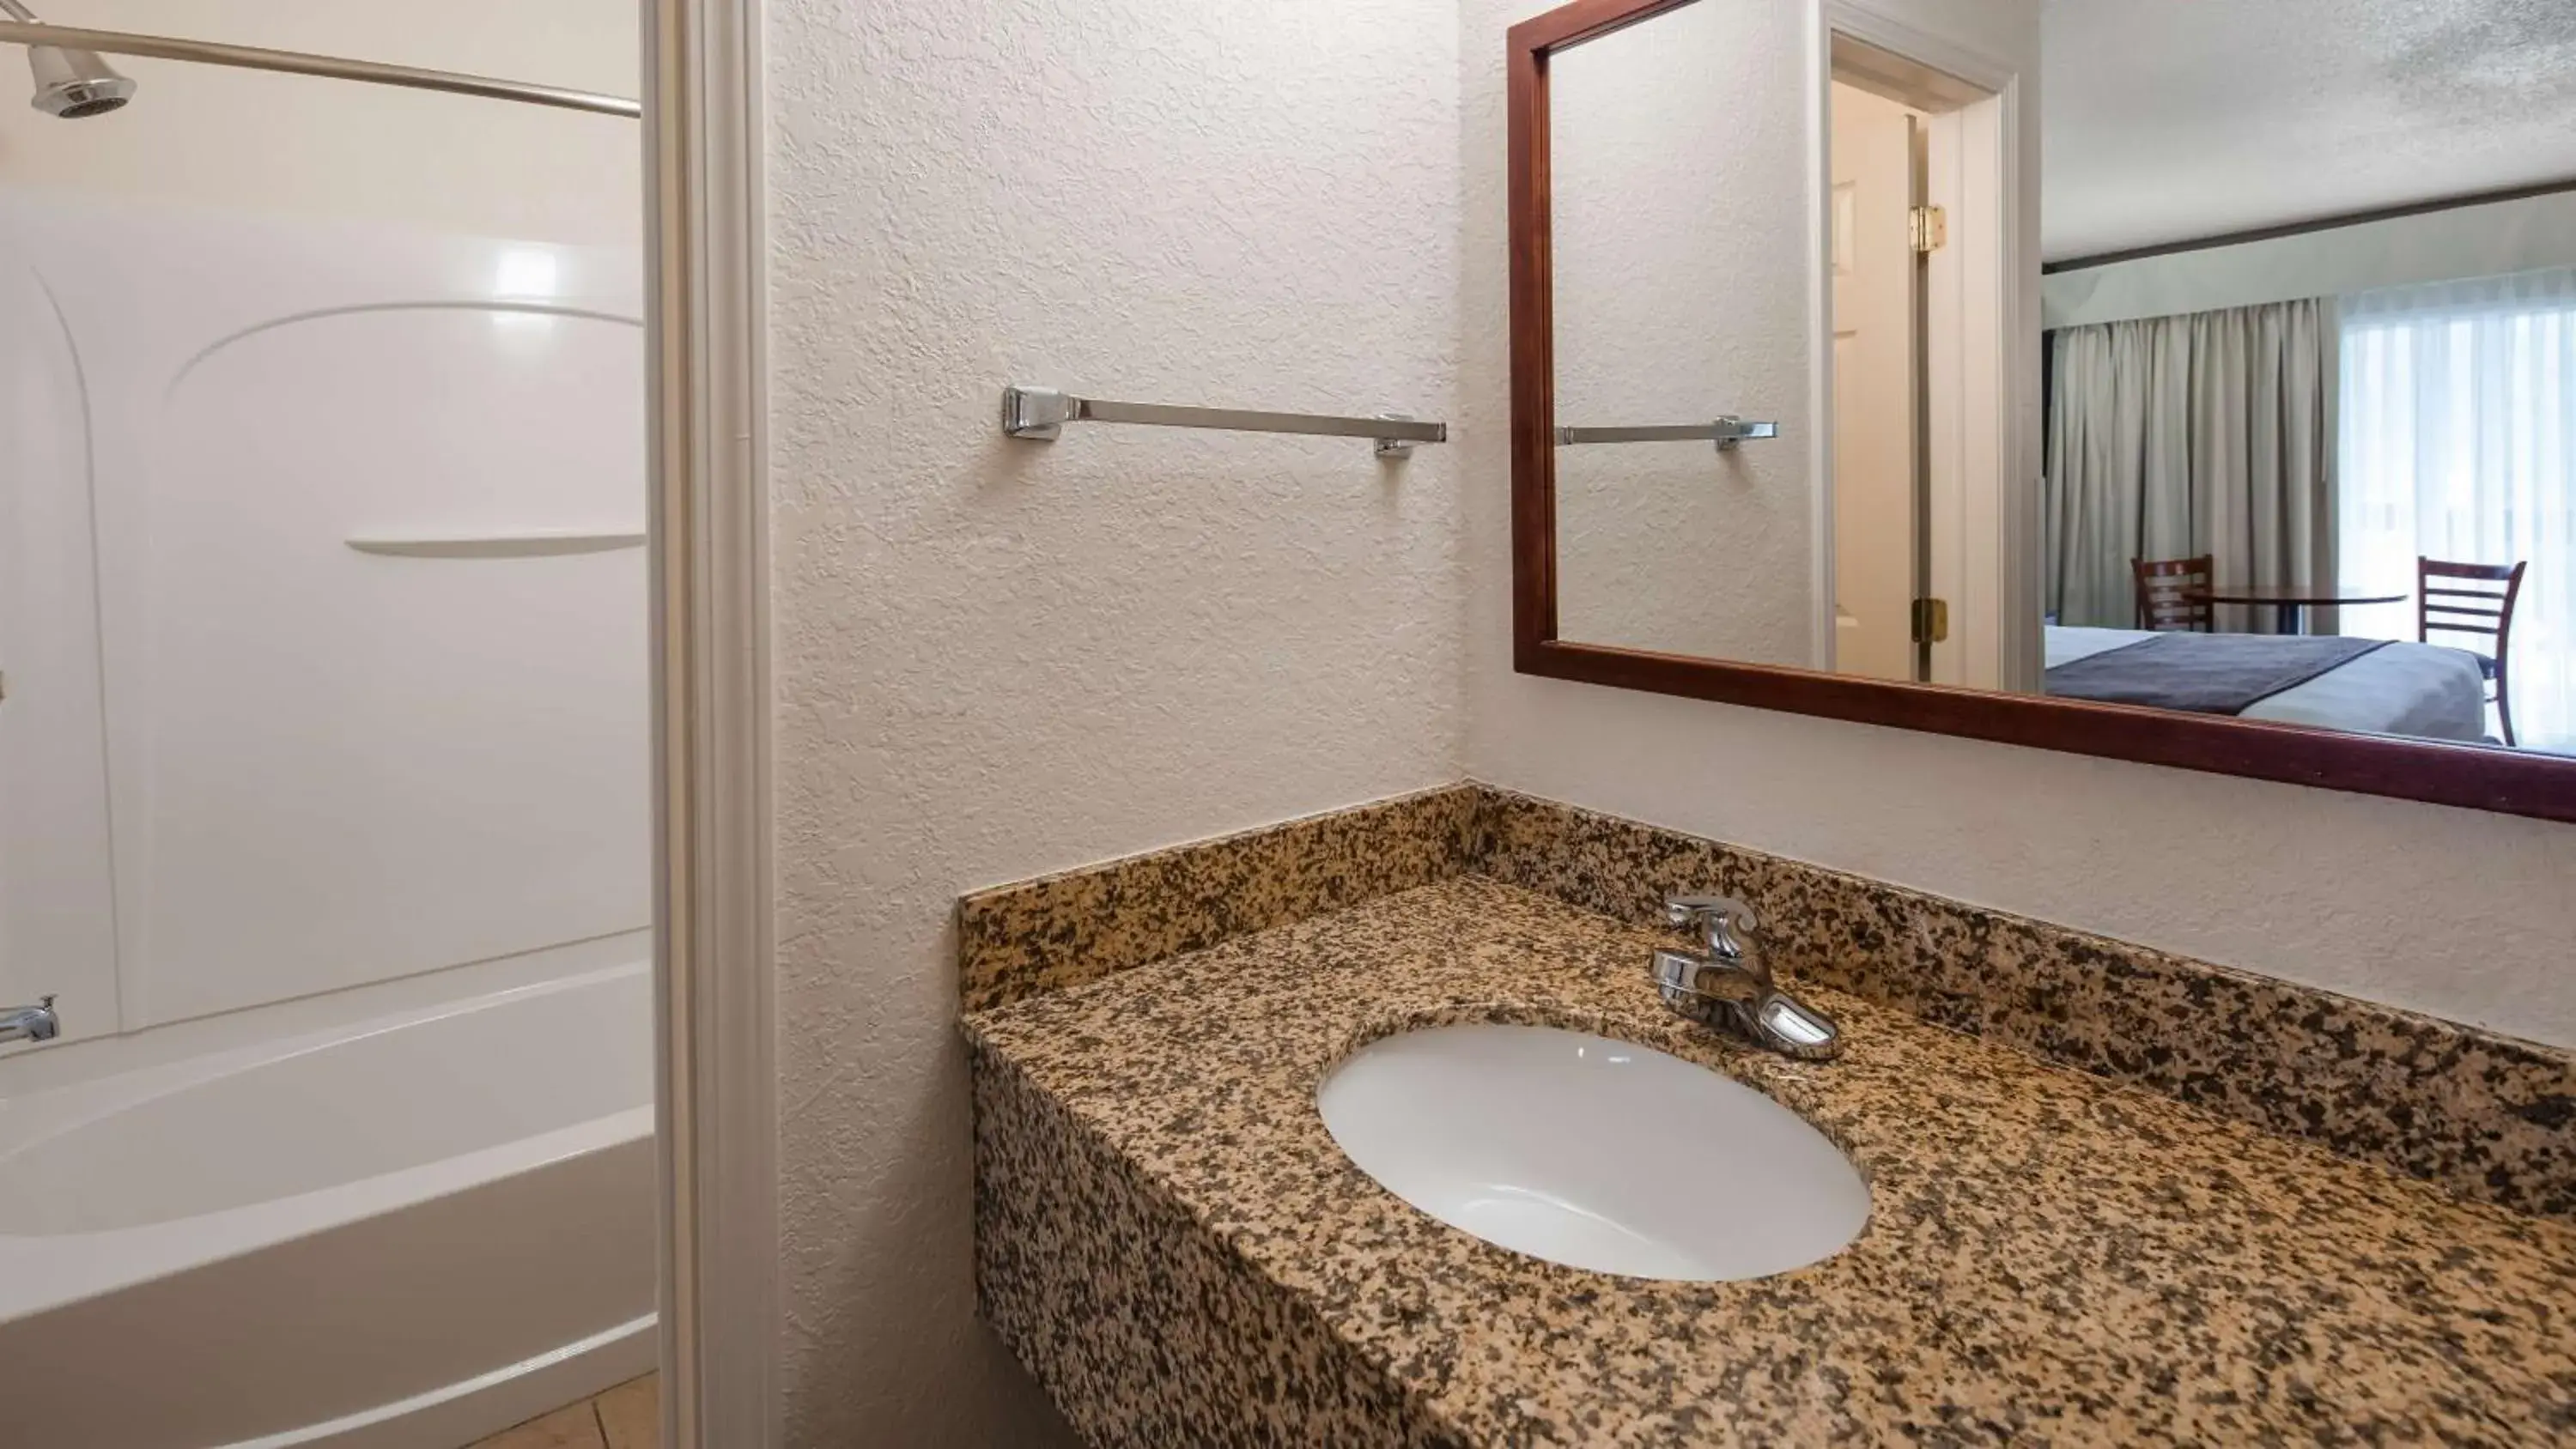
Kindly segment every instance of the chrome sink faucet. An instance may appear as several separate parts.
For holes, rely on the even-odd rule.
[[[59,1034],[59,1017],[53,1008],[54,996],[47,994],[38,1005],[0,1009],[0,1042],[20,1040],[43,1041],[52,1039]]]
[[[1650,972],[1665,1004],[1680,1016],[1707,1025],[1729,1024],[1761,1046],[1800,1060],[1826,1060],[1838,1054],[1842,1045],[1839,1030],[1831,1018],[1776,988],[1770,968],[1751,938],[1759,923],[1753,911],[1741,901],[1713,894],[1668,897],[1665,914],[1672,925],[1690,929],[1705,939],[1705,954],[1660,948],[1653,953]]]

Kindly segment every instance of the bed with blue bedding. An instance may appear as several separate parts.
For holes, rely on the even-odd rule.
[[[2474,656],[2463,650],[2418,643],[2252,635],[2170,633],[2051,625],[2043,631],[2048,693],[2344,730],[2466,742],[2486,739],[2483,675]]]

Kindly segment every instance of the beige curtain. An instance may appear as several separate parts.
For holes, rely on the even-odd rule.
[[[2312,299],[2063,329],[2055,333],[2045,495],[2044,607],[2062,624],[2130,628],[2135,618],[2131,561],[2211,554],[2221,583],[2330,584],[2335,580],[2335,462],[2338,330],[2333,299]],[[2266,633],[2275,626],[2272,609],[2219,609],[2217,628]],[[2333,632],[2333,610],[2311,610],[2309,629]]]

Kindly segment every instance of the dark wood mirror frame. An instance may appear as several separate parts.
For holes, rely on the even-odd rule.
[[[2037,748],[2564,821],[2576,821],[2576,759],[2493,747],[2337,732],[2291,725],[1943,686],[1886,682],[1797,668],[1730,662],[1560,640],[1558,636],[1548,54],[1700,0],[1579,0],[1514,26],[1508,36],[1508,148],[1515,667],[1520,673]]]

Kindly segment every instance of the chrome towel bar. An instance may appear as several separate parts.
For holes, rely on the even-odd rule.
[[[1098,422],[1238,431],[1371,438],[1380,457],[1399,457],[1409,454],[1416,443],[1448,441],[1446,423],[1420,421],[1393,414],[1365,417],[1317,415],[1203,407],[1119,402],[1079,397],[1051,389],[1010,386],[1003,393],[1003,431],[1012,438],[1047,441],[1059,438],[1065,423]]]
[[[1560,427],[1554,430],[1557,445],[1671,441],[1713,441],[1720,451],[1729,450],[1743,440],[1770,439],[1778,437],[1778,423],[1769,421],[1750,421],[1729,415],[1701,424],[1618,427]]]

